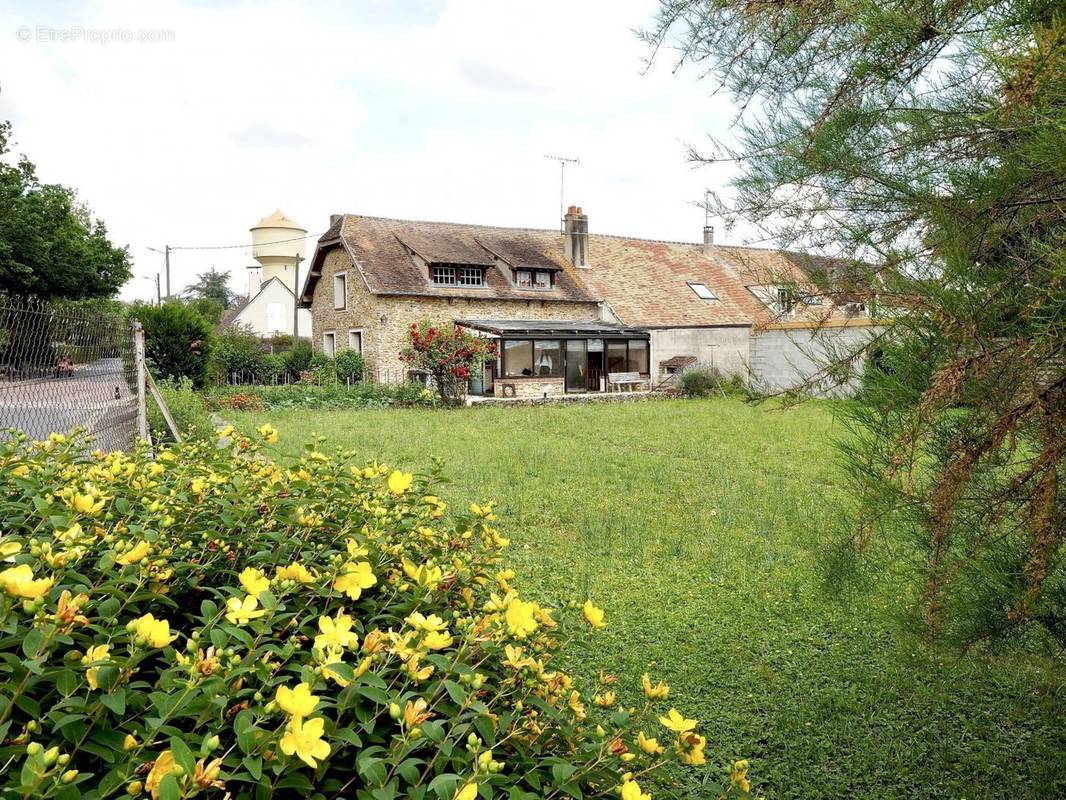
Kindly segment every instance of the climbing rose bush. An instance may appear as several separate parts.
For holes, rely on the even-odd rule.
[[[411,368],[426,372],[431,378],[443,405],[455,405],[461,403],[466,394],[468,383],[472,376],[479,376],[486,361],[495,358],[498,351],[494,341],[476,335],[452,322],[440,323],[425,320],[412,324],[408,330],[408,342],[400,353],[401,360]]]
[[[84,441],[54,435],[44,442],[8,441],[0,445],[0,589],[0,759],[3,796],[188,798],[194,796],[468,800],[605,797],[648,800],[647,773],[670,759],[697,766],[706,761],[698,723],[669,706],[669,686],[643,677],[644,710],[620,708],[607,676],[599,686],[581,687],[557,665],[564,637],[579,627],[611,624],[593,601],[564,613],[543,607],[522,593],[500,556],[507,544],[489,502],[452,514],[433,491],[439,475],[417,476],[308,447],[299,460],[284,468],[259,451],[279,433],[266,424],[250,439],[227,427],[215,441],[133,452],[85,455]],[[746,765],[734,764],[725,792],[747,794]]]

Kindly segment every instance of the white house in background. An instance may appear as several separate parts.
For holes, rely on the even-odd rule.
[[[222,326],[240,326],[264,337],[286,334],[308,337],[311,333],[311,314],[309,309],[302,308],[297,311],[295,292],[299,265],[304,255],[307,231],[279,210],[261,220],[251,228],[253,255],[258,264],[249,268],[247,298],[236,307],[227,311],[222,320]]]

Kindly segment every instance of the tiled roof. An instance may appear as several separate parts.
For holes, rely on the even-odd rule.
[[[370,291],[377,294],[550,301],[577,301],[594,302],[598,299],[585,287],[563,255],[562,238],[557,231],[501,228],[450,223],[411,221],[353,215],[348,214],[333,224],[321,238],[311,265],[303,296],[305,304],[314,289],[324,250],[343,243],[352,256]],[[557,270],[553,289],[520,289],[512,285],[509,264],[501,263],[504,271],[494,268],[486,270],[486,287],[434,286],[411,257],[411,250],[428,261],[485,265],[495,263],[493,254],[516,267],[538,265]]]
[[[589,268],[575,268],[564,256],[564,237],[558,230],[515,228],[389,219],[348,214],[336,220],[319,241],[302,299],[308,304],[327,249],[342,245],[350,252],[367,285],[373,293],[472,298],[586,301],[606,301],[625,325],[648,327],[689,327],[766,324],[773,321],[773,314],[748,287],[787,282],[810,287],[811,276],[836,264],[832,260],[789,251],[717,245],[706,255],[702,244],[660,241],[598,234],[589,234]],[[410,254],[411,250],[430,262],[489,264],[497,257],[503,270],[488,269],[486,288],[432,286]],[[550,290],[518,289],[511,284],[509,267],[557,270],[555,286]],[[689,283],[704,283],[719,299],[699,298]],[[828,309],[797,307],[799,316],[825,315]]]

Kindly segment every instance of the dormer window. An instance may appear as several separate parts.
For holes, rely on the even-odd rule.
[[[434,265],[430,267],[431,282],[437,286],[451,286],[480,287],[485,286],[485,271],[483,267],[447,265]]]
[[[793,290],[789,287],[777,287],[777,306],[781,313],[789,313],[793,310],[795,303],[795,296]]]
[[[517,269],[515,272],[515,284],[518,288],[548,290],[553,287],[554,280],[554,276],[552,272],[548,270],[539,270]]]

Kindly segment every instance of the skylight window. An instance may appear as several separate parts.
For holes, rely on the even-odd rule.
[[[699,298],[706,300],[718,300],[719,296],[702,283],[693,283],[687,283],[690,287]]]

